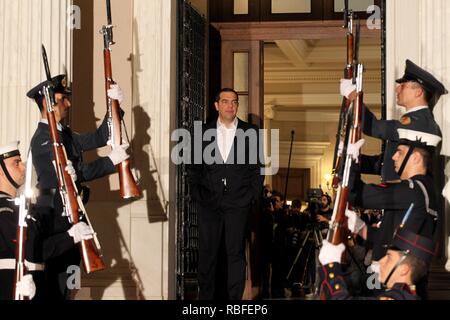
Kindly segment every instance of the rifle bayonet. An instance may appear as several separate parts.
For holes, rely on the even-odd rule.
[[[357,71],[357,67],[359,63],[359,59],[360,39],[360,29],[361,23],[359,18],[356,26],[354,43],[354,47],[353,54],[354,52],[353,63],[354,67],[353,68],[353,81],[354,85],[356,83]]]
[[[114,40],[113,39],[113,32],[112,17],[111,4],[110,0],[106,0],[107,14],[107,25],[103,26],[101,31],[100,32],[104,37],[104,48],[109,50],[111,46],[115,44]]]
[[[107,8],[107,19],[108,25],[112,25],[112,19],[111,8],[111,4],[110,0],[106,0]]]
[[[47,80],[47,84],[44,86],[43,91],[44,89],[44,94],[49,103],[48,102],[47,108],[49,112],[53,112],[53,107],[56,103],[55,101],[55,97],[53,88],[53,84],[49,65],[46,50],[44,45],[42,43],[42,52],[43,62]]]
[[[345,1],[344,16],[344,24],[343,28],[347,28],[349,23],[349,0],[345,0],[344,3]]]
[[[44,45],[42,43],[42,52],[43,62],[45,70],[47,80],[50,81],[51,81],[51,74],[48,61],[46,50]]]

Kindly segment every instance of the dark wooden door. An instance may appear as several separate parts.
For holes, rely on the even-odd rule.
[[[306,200],[307,192],[310,187],[311,180],[311,176],[310,169],[301,169],[291,168],[289,174],[288,186],[286,200],[296,200],[294,199]],[[280,169],[277,175],[273,177],[273,182],[272,189],[284,194],[285,190],[286,180],[288,168],[280,168]]]

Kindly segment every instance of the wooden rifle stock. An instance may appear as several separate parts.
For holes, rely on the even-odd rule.
[[[109,126],[111,146],[113,148],[122,144],[122,125],[121,114],[119,102],[116,100],[109,98],[108,91],[114,83],[112,75],[111,50],[111,45],[114,45],[113,38],[111,7],[110,0],[106,0],[107,8],[108,25],[103,26],[101,33],[104,35],[104,63],[105,85],[106,100],[109,120]],[[141,196],[141,192],[132,174],[130,160],[126,160],[117,165],[117,170],[119,174],[120,192],[121,197],[125,199],[132,198],[137,198]]]
[[[57,122],[55,117],[54,106],[56,105],[51,76],[46,51],[44,46],[42,46],[42,52],[43,60],[48,82],[43,88],[46,104],[46,112],[49,128],[51,141],[53,149],[53,162],[56,172],[61,197],[63,204],[63,208],[71,223],[76,225],[80,220],[80,214],[84,214],[87,220],[87,214],[85,213],[83,205],[76,186],[71,176],[66,170],[68,160],[64,146],[61,142],[57,127]],[[94,239],[88,240],[82,240],[79,245],[84,268],[87,274],[105,269],[105,265],[101,257],[99,246],[95,243],[96,237],[94,233]]]
[[[118,101],[109,98],[107,92],[115,82],[112,79],[112,74],[111,53],[109,49],[105,47],[104,54],[105,86],[106,98],[110,120],[110,137],[113,147],[122,144],[122,136],[120,106]],[[120,192],[121,197],[125,199],[132,198],[136,198],[141,196],[140,190],[132,174],[130,161],[128,159],[117,165],[117,170],[119,174]]]
[[[53,147],[54,163],[56,170],[61,194],[66,211],[69,215],[72,224],[77,224],[80,220],[80,212],[82,211],[80,207],[78,191],[70,175],[65,169],[67,165],[67,159],[64,147],[61,143],[59,134],[57,130],[57,126],[54,112],[49,112],[47,108],[47,117],[49,124],[50,134]],[[82,259],[85,272],[89,274],[90,273],[105,269],[105,265],[101,257],[101,255],[93,239],[88,240],[82,240],[79,244]]]

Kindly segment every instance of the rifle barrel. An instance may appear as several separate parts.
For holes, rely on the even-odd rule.
[[[50,81],[51,79],[51,74],[48,61],[46,50],[44,45],[42,43],[42,53],[44,64],[44,66],[46,74],[47,80]]]

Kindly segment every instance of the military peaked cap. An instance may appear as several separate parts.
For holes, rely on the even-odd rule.
[[[53,84],[55,93],[61,93],[67,95],[71,95],[72,91],[71,90],[68,86],[67,79],[66,75],[60,75],[56,76],[51,79],[51,83]],[[27,97],[31,98],[32,99],[37,100],[42,97],[44,97],[43,87],[49,83],[49,81],[48,80],[43,82],[36,86],[27,93]]]

